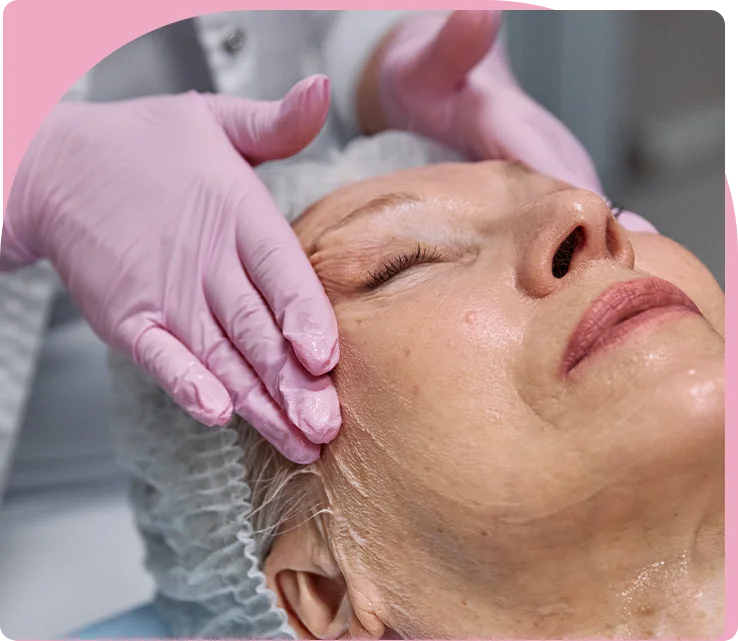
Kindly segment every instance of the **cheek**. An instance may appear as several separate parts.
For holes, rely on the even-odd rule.
[[[451,286],[391,301],[380,309],[337,307],[342,357],[335,374],[336,384],[348,415],[365,422],[393,423],[408,422],[432,430],[439,421],[433,417],[457,420],[461,417],[489,420],[489,415],[514,397],[509,375],[510,367],[522,339],[521,322],[511,318],[514,301],[505,301],[501,293],[474,286],[467,280],[463,289]]]
[[[724,293],[710,272],[695,256],[682,246],[667,238],[656,234],[627,232],[634,249],[636,258],[636,269],[672,282],[690,296],[716,331],[724,338]]]
[[[362,461],[353,461],[364,469],[364,477],[377,487],[391,479],[396,492],[406,497],[420,487],[432,487],[435,493],[453,498],[452,503],[486,500],[509,501],[512,487],[510,461],[520,461],[520,450],[532,446],[524,436],[530,432],[530,410],[523,405],[511,379],[511,364],[518,356],[523,330],[518,305],[502,293],[479,287],[461,291],[457,289],[389,306],[380,314],[373,310],[360,316],[357,310],[337,309],[341,339],[341,361],[334,374],[345,424],[338,441],[345,450],[362,451]]]

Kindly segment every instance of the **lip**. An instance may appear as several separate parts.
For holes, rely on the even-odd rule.
[[[657,278],[647,278],[618,283],[610,287],[594,301],[586,311],[572,333],[562,358],[562,372],[566,376],[580,363],[599,350],[622,340],[634,330],[670,312],[678,312],[701,315],[699,308],[684,292],[670,282]]]

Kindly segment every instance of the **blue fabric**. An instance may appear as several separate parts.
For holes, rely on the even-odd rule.
[[[134,639],[171,638],[171,634],[165,623],[159,618],[154,609],[153,605],[149,604],[119,615],[76,632],[67,636],[68,639],[90,640],[97,639]]]

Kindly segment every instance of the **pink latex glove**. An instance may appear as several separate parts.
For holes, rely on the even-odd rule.
[[[380,46],[373,70],[381,127],[412,130],[456,148],[472,159],[497,159],[520,160],[539,172],[601,194],[602,189],[595,166],[586,150],[570,131],[554,116],[524,92],[511,72],[504,45],[495,42],[503,15],[498,11],[461,11],[448,15],[441,12],[423,12],[408,18],[396,28]],[[621,222],[628,221],[639,230],[655,231],[651,225],[635,214],[623,212]]]
[[[330,303],[296,236],[250,165],[295,154],[320,132],[329,109],[330,89],[325,76],[312,76],[297,84],[281,102],[258,102],[221,95],[182,94],[103,104],[60,104],[42,126],[22,161],[9,198],[2,235],[1,268],[8,269],[29,264],[42,257],[48,257],[96,333],[109,345],[130,355],[187,412],[206,425],[226,424],[235,410],[290,459],[303,464],[317,459],[321,445],[335,437],[340,426],[339,402],[328,373],[336,364],[339,356],[337,326]]]

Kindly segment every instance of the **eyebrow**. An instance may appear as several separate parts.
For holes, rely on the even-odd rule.
[[[373,215],[390,208],[410,204],[415,205],[424,202],[422,198],[407,192],[392,192],[378,197],[353,210],[346,216],[323,231],[323,234],[343,227],[367,215]],[[505,161],[503,168],[509,178],[518,180],[537,173],[523,161],[515,160]]]
[[[393,192],[375,198],[353,210],[347,215],[323,231],[321,235],[334,231],[354,222],[359,219],[380,213],[388,209],[410,204],[414,205],[424,202],[421,198],[406,192]]]
[[[319,238],[331,232],[342,228],[366,216],[375,215],[394,207],[406,205],[417,205],[426,202],[424,199],[408,192],[392,192],[377,197],[353,210],[349,214],[320,232]],[[503,168],[509,178],[521,179],[526,176],[538,174],[529,165],[522,161],[516,160],[505,161]],[[309,257],[317,251],[317,238],[306,253]],[[312,210],[320,205],[320,200],[303,212],[301,217],[309,214]]]

